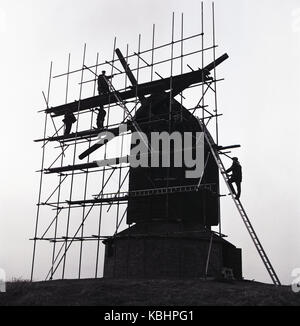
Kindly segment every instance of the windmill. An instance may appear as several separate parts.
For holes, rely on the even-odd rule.
[[[207,121],[219,117],[218,111],[209,112],[203,100],[208,91],[212,91],[216,94],[216,68],[229,58],[226,53],[216,59],[214,42],[212,48],[204,49],[202,41],[202,49],[188,54],[181,54],[181,62],[185,56],[213,49],[213,61],[199,69],[165,78],[139,83],[132,70],[139,71],[140,67],[132,69],[128,63],[129,53],[124,57],[120,49],[114,47],[114,56],[123,69],[115,68],[116,59],[104,64],[110,64],[113,70],[117,69],[117,75],[125,75],[132,85],[116,90],[113,81],[106,79],[109,92],[53,107],[49,107],[47,98],[46,116],[51,116],[52,121],[64,115],[68,112],[76,114],[78,119],[81,114],[93,114],[95,108],[116,106],[123,109],[124,118],[121,124],[108,125],[102,130],[90,128],[79,131],[77,122],[76,131],[67,135],[58,135],[61,129],[55,128],[55,134],[49,137],[37,140],[44,142],[43,151],[49,143],[59,143],[62,151],[59,157],[46,168],[44,162],[44,151],[41,173],[41,185],[44,175],[58,175],[60,179],[59,185],[46,201],[38,200],[38,215],[41,207],[48,206],[56,210],[57,214],[42,237],[38,237],[38,217],[37,220],[34,241],[47,240],[54,244],[51,268],[47,276],[52,279],[62,264],[62,278],[64,278],[67,254],[74,243],[80,243],[79,277],[81,277],[83,242],[97,241],[96,271],[94,276],[98,277],[100,247],[102,242],[105,246],[104,277],[133,278],[168,278],[221,277],[223,273],[234,279],[242,279],[242,251],[227,241],[219,228],[219,232],[213,231],[214,227],[220,226],[220,191],[219,178],[220,172],[226,183],[240,215],[266,268],[275,284],[281,284],[258,238],[241,202],[235,198],[228,184],[228,177],[220,156],[238,145],[220,146],[217,138],[216,142],[207,127]],[[176,165],[172,160],[170,166],[151,166],[152,149],[151,134],[156,133],[166,133],[171,134],[175,132],[183,136],[189,132],[195,140],[198,133],[203,133],[203,173],[197,177],[187,178],[186,174],[191,168]],[[90,156],[102,147],[106,150],[109,140],[121,135],[124,125],[132,134],[136,133],[144,136],[148,140],[145,153],[149,154],[149,166],[130,167],[124,179],[119,178],[119,189],[113,193],[105,193],[105,187],[120,163],[127,162],[128,157],[118,157],[113,160],[93,161]],[[86,177],[84,199],[74,200],[72,193],[75,184],[74,177],[78,174],[88,175],[93,170],[103,173],[102,187],[98,194],[93,196],[88,190]],[[103,235],[101,228],[103,205],[117,205],[116,231],[109,236]],[[196,108],[188,109],[178,98],[184,91],[194,87],[202,87],[201,98]],[[99,206],[101,209],[98,234],[86,236],[83,230],[92,209]],[[71,190],[69,198],[64,201],[50,202],[50,198],[58,191],[60,196],[61,183],[71,177]],[[72,211],[76,208],[83,209],[82,221],[72,237],[69,233]],[[66,232],[62,237],[57,237],[58,217],[64,209],[68,212]],[[64,164],[63,158],[70,145],[75,145],[72,164]],[[156,63],[149,64],[140,56],[144,53],[154,52],[155,47],[143,52],[139,50],[134,56],[146,63],[146,67],[153,69]],[[156,49],[199,37],[204,38],[203,33],[171,42]],[[96,72],[84,64],[79,72],[90,71],[97,75],[98,61],[97,56]],[[77,146],[79,142],[88,143],[87,148],[78,153]],[[106,141],[91,143],[99,136],[111,135]],[[126,203],[126,210],[120,219],[120,203]],[[55,224],[54,238],[45,236]],[[127,226],[122,231],[118,230],[125,217]],[[128,176],[128,190],[121,190]],[[161,148],[157,154],[161,160],[165,153]],[[127,104],[131,101],[135,103],[134,109],[130,109]],[[60,157],[62,166],[53,167]],[[194,113],[200,109],[203,113],[201,118]],[[192,153],[195,158],[196,146],[193,142]],[[108,170],[112,173],[105,180],[104,175]],[[80,95],[84,83],[81,76]],[[56,245],[61,242],[61,249],[57,250]],[[132,145],[130,157],[135,153]],[[172,58],[166,61],[172,62],[176,59]],[[71,73],[68,69],[67,77]]]

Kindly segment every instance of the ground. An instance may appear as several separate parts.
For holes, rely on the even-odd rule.
[[[97,280],[70,280],[34,283],[19,281],[7,284],[7,293],[0,293],[0,306],[35,306],[39,305],[46,306],[159,306],[200,306],[207,305],[230,306],[291,305],[300,306],[300,294],[293,293],[291,287],[276,287],[271,285],[247,281],[215,281],[193,280],[123,280],[99,279]]]

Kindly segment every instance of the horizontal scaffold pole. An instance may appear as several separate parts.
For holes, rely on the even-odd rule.
[[[88,163],[80,164],[54,168],[45,169],[45,173],[47,174],[60,173],[71,171],[82,170],[95,168],[107,166],[112,166],[121,164],[125,163],[129,163],[129,156],[123,156],[125,157],[121,157],[103,160],[95,161]]]
[[[64,135],[52,137],[49,137],[45,139],[38,139],[34,141],[36,142],[43,142],[44,140],[53,141],[67,141],[78,140],[82,138],[91,137],[96,137],[100,134],[99,133],[103,132],[103,129],[94,129],[92,130],[86,130],[81,132],[73,133],[72,133],[68,135]],[[119,128],[111,128],[113,129],[104,130],[116,135],[117,135],[119,130]]]

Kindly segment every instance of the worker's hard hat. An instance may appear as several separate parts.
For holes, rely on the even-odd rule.
[[[104,70],[103,69],[102,74],[106,74],[106,71]]]
[[[232,160],[237,161],[238,161],[238,158],[237,157],[233,157]]]

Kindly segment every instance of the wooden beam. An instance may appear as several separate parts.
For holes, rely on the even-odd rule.
[[[47,109],[46,112],[58,116],[64,115],[67,111],[71,112],[75,112],[93,108],[98,106],[116,103],[116,99],[112,94],[108,94],[84,99],[79,102],[77,101],[63,105]],[[214,62],[205,67],[203,71],[201,70],[196,71],[174,76],[172,81],[173,89],[177,89],[181,91],[190,86],[197,83],[211,80],[208,76],[210,71],[223,62],[229,57],[226,53]],[[162,93],[165,91],[170,90],[170,78],[167,78],[138,85],[137,89],[134,88],[130,90],[117,93],[123,101],[137,97],[136,96],[140,97],[157,93]]]

